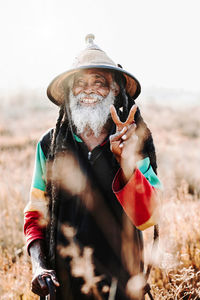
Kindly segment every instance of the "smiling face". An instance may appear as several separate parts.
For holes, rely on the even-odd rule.
[[[73,86],[72,91],[74,95],[74,96],[78,96],[79,94],[84,93],[86,97],[82,97],[82,99],[80,99],[80,104],[85,105],[93,105],[98,102],[98,100],[96,96],[101,96],[99,97],[105,98],[107,97],[110,91],[112,91],[114,96],[116,96],[119,92],[119,86],[115,83],[113,81],[111,73],[103,70],[97,69],[87,69],[89,70],[84,70],[78,73],[75,77]],[[92,96],[97,95],[94,97]]]
[[[75,125],[78,134],[88,131],[86,130],[92,130],[97,137],[101,132],[107,122],[109,118],[110,110],[110,105],[114,103],[115,97],[119,92],[119,87],[113,80],[112,75],[110,72],[98,69],[88,69],[80,72],[75,76],[70,93],[69,98],[69,102],[73,124]]]

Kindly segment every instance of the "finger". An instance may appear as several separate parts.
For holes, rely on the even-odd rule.
[[[32,282],[31,290],[32,292],[40,296],[44,296],[48,294],[48,288],[44,290],[42,289],[40,284],[37,279],[36,282],[35,280],[33,284]]]
[[[46,279],[48,278],[52,278],[51,279],[54,285],[59,286],[60,286],[59,282],[56,276],[55,271],[50,271],[45,273],[41,276],[42,278],[45,282],[46,284]]]
[[[49,292],[49,290],[44,277],[40,276],[38,276],[38,282],[41,289],[44,294],[45,292],[46,296]]]
[[[120,140],[123,135],[125,134],[128,129],[125,125],[122,130],[110,136],[110,143],[112,143]]]
[[[43,294],[40,289],[34,287],[30,289],[32,290],[31,291],[35,294],[40,295],[38,296],[43,296]]]
[[[57,278],[54,274],[51,274],[51,278],[53,282],[56,286],[60,286],[60,284]]]
[[[45,296],[49,294],[47,293],[46,293],[39,289],[33,288],[35,289],[30,290],[35,294],[36,294],[40,296]]]
[[[129,161],[138,154],[138,138],[135,134],[134,136],[130,138],[124,142],[123,143],[122,149],[123,149],[121,156],[122,159],[127,159]],[[130,164],[131,166],[131,163]]]
[[[122,149],[119,147],[120,143],[121,142],[113,142],[111,145],[110,149],[113,153],[118,161],[118,158],[119,160],[121,155]]]
[[[128,117],[125,123],[123,124],[128,125],[129,125],[133,123],[134,121],[134,117],[137,110],[137,105],[134,104],[131,109],[129,113]]]
[[[117,125],[115,126],[119,126],[123,124],[122,123],[119,118],[118,116],[115,108],[114,105],[111,105],[110,107],[110,111],[113,122]]]
[[[129,125],[129,127],[125,134],[123,134],[121,138],[123,141],[127,140],[134,135],[135,135],[136,128],[136,124],[131,124],[133,125]]]

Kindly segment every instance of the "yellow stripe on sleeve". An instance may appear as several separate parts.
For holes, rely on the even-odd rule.
[[[24,210],[24,213],[30,211],[39,211],[44,216],[48,215],[47,214],[47,208],[48,202],[46,197],[45,196],[45,192],[36,188],[32,188],[30,193],[30,197],[29,201]]]

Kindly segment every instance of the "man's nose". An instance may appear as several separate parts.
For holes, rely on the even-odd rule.
[[[88,86],[85,86],[84,91],[87,95],[88,94],[94,93],[95,90],[93,86],[91,85],[87,85]]]

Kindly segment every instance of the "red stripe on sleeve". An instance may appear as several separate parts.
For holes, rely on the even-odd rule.
[[[136,167],[136,169],[133,175],[125,186],[122,185],[122,170],[120,169],[117,173],[114,179],[112,188],[118,200],[126,213],[132,222],[135,226],[139,226],[143,224],[148,221],[152,214],[156,205],[156,192],[155,190],[141,172]]]
[[[39,239],[43,239],[45,238],[44,231],[44,227],[42,227],[39,223],[41,218],[41,214],[37,211],[27,211],[29,212],[25,212],[24,219],[24,232],[26,239],[27,250],[28,250],[30,245],[34,240]]]

